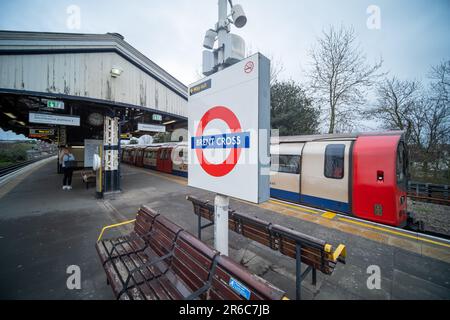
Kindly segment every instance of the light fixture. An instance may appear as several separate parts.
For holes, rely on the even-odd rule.
[[[26,125],[23,121],[17,121],[17,123],[23,126],[27,126]]]
[[[237,4],[232,6],[232,17],[234,24],[237,28],[241,28],[245,26],[247,22],[247,18],[242,7],[242,6]]]
[[[203,47],[207,49],[213,49],[216,40],[217,34],[218,33],[214,30],[210,29],[206,32],[204,39]]]
[[[178,122],[175,120],[171,120],[173,121],[169,121],[162,124],[164,125],[168,125]]]
[[[111,75],[113,78],[117,78],[118,77],[122,74],[123,70],[119,68],[115,67],[114,66],[111,70]]]
[[[16,119],[17,118],[14,114],[6,112],[3,112],[5,115],[12,119]]]

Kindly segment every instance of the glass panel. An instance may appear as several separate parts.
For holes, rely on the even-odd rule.
[[[325,177],[333,179],[342,179],[344,176],[344,163],[345,149],[345,145],[341,144],[335,144],[333,145],[327,145],[325,153],[325,160],[324,173]]]
[[[271,158],[271,171],[273,171],[283,173],[300,174],[300,156],[298,155],[272,155]]]
[[[407,168],[406,151],[403,142],[401,142],[398,147],[397,153],[396,170],[397,184],[402,185],[406,183],[406,177],[407,171],[406,173]]]

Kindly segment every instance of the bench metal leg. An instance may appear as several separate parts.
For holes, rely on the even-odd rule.
[[[312,285],[316,286],[317,282],[317,271],[314,267],[312,271]]]
[[[201,216],[199,213],[198,218],[198,239],[201,240],[201,233],[202,229],[201,222]]]
[[[301,264],[301,244],[297,243],[296,244],[296,300],[301,300],[301,283],[302,279]]]

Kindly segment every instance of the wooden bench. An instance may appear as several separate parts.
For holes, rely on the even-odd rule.
[[[96,183],[96,175],[94,171],[81,171],[81,175],[82,179],[86,186],[86,189],[89,189],[89,184],[91,184],[91,183],[95,185]]]
[[[328,276],[332,274],[338,262],[345,263],[346,251],[346,247],[340,243],[334,251],[332,245],[328,244],[324,241],[282,226],[270,223],[261,219],[231,210],[229,212],[229,229],[243,236],[279,252],[284,255],[296,260],[296,298],[300,299],[300,291],[301,283],[310,272],[312,272],[312,284],[316,286],[317,278],[317,269]],[[201,240],[201,230],[214,225],[214,206],[207,201],[202,201],[194,197],[188,196],[187,200],[191,201],[194,207],[194,212],[198,218],[198,236]],[[303,273],[301,269],[301,262],[308,266]],[[211,222],[202,226],[202,218]]]
[[[95,245],[106,273],[108,281],[117,299],[130,300],[157,300],[232,299],[249,299],[253,300],[266,299],[281,299],[285,297],[285,293],[257,276],[251,274],[243,267],[226,257],[220,256],[218,252],[170,221],[147,207],[143,207],[139,210],[133,231],[130,235],[116,239],[100,241]]]

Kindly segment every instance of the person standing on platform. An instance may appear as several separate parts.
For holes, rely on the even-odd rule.
[[[62,157],[62,167],[64,175],[63,182],[63,190],[71,190],[72,188],[71,183],[72,185],[72,179],[73,171],[75,166],[74,164],[75,158],[72,153],[71,153],[67,147],[66,146],[63,150]]]

